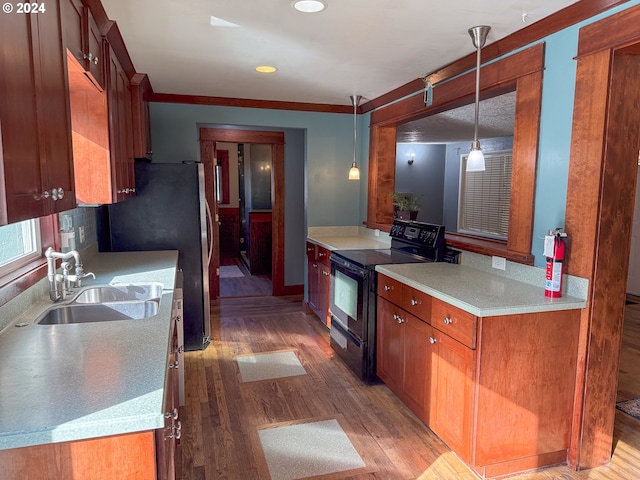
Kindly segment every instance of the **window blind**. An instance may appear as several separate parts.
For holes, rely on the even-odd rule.
[[[469,155],[463,155],[461,163],[461,181],[459,209],[459,221],[458,230],[465,233],[507,240],[509,221],[510,196],[512,161],[512,151],[506,152],[497,152],[485,154],[485,172],[466,172],[466,163]]]

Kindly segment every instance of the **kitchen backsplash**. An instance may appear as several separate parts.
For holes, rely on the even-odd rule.
[[[63,252],[74,250],[81,251],[92,245],[97,243],[96,207],[80,207],[75,209],[66,211],[59,214],[59,219],[62,249]]]

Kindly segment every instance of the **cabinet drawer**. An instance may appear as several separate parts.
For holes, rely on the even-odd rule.
[[[432,299],[431,320],[431,325],[435,328],[464,344],[472,348],[476,348],[476,317],[469,313],[435,298]]]
[[[377,280],[377,289],[378,295],[397,305],[402,305],[402,283],[385,275],[378,273]]]
[[[327,266],[330,266],[330,250],[318,245],[317,248],[317,260],[321,263]]]
[[[311,242],[306,241],[306,253],[310,261],[311,260],[316,260],[317,255],[316,254],[317,245]]]
[[[402,302],[401,306],[406,310],[430,325],[431,322],[431,313],[432,297],[425,293],[403,284],[402,291]]]

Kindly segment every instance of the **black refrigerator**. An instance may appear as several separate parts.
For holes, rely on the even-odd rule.
[[[204,170],[202,164],[194,162],[172,163],[155,163],[141,162],[135,164],[136,197],[103,208],[98,216],[99,251],[117,251],[179,250],[178,266],[183,272],[184,344],[186,350],[204,350],[210,342],[210,314],[208,266],[210,254],[208,238],[208,211],[204,187]]]

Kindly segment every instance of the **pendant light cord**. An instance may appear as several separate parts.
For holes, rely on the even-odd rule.
[[[474,141],[477,142],[478,140],[478,134],[479,112],[480,86],[480,77],[481,55],[481,46],[479,43],[477,46],[477,63],[475,83],[475,120]]]

